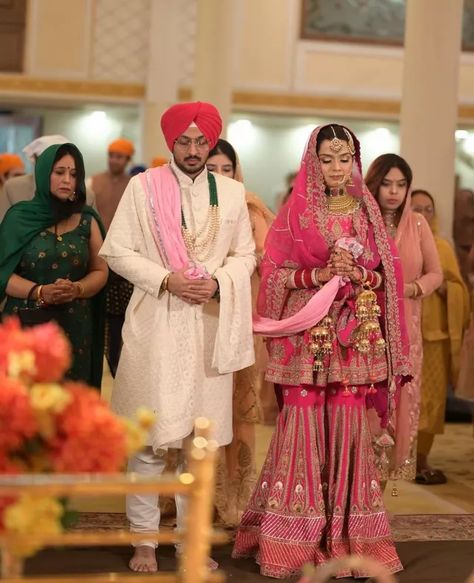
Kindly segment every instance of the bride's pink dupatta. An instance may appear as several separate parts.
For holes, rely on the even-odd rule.
[[[185,274],[188,279],[210,279],[210,275],[204,267],[190,261],[181,232],[181,201],[179,184],[169,165],[147,170],[139,176],[146,194],[152,234],[165,266],[171,271],[179,271],[187,267]]]
[[[304,331],[315,325],[319,322],[327,315],[340,287],[342,282],[342,278],[335,276],[320,289],[308,302],[302,309],[292,316],[281,320],[275,320],[254,314],[253,319],[253,332],[267,337],[274,337],[289,336]]]

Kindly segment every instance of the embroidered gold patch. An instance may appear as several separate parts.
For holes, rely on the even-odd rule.
[[[299,214],[299,220],[300,228],[303,229],[308,229],[310,225],[310,218],[309,216],[305,214],[301,214],[300,216]]]

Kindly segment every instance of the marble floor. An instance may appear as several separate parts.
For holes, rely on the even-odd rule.
[[[404,481],[397,482],[398,497],[391,496],[392,484],[388,484],[385,494],[386,507],[391,514],[401,515],[406,514],[474,514],[474,440],[472,424],[464,423],[446,424],[445,434],[436,437],[430,460],[432,466],[443,470],[449,481],[444,485],[424,486]],[[124,512],[124,502],[122,498],[87,499],[82,498],[73,500],[73,506],[81,511],[100,512]],[[263,462],[273,430],[271,426],[257,425],[257,465],[259,469]],[[107,401],[110,397],[112,381],[107,373],[104,377],[103,396]]]

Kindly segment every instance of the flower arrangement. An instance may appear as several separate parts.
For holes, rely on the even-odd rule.
[[[153,415],[145,410],[137,410],[137,422],[120,418],[112,413],[97,391],[80,382],[61,382],[70,365],[71,353],[68,342],[60,328],[54,322],[22,330],[18,319],[10,318],[0,326],[0,474],[15,474],[41,472],[52,473],[108,473],[122,471],[128,457],[143,447],[148,431],[154,420]],[[53,498],[22,496],[15,498],[0,498],[0,529],[16,534],[47,533],[60,533],[63,527],[65,516],[65,504]],[[19,556],[28,556],[38,549],[30,544],[23,544],[14,551]]]

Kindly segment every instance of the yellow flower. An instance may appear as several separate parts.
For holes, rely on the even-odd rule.
[[[19,557],[24,557],[32,555],[44,545],[41,541],[31,539],[35,536],[44,536],[60,534],[62,532],[61,519],[64,511],[63,507],[56,499],[48,497],[35,497],[24,495],[19,498],[16,502],[5,509],[4,516],[4,522],[6,533],[12,535],[18,535],[19,541],[14,543],[10,548],[13,554]]]
[[[148,430],[152,427],[156,420],[155,414],[150,410],[144,407],[139,407],[136,412],[136,416],[138,423],[143,430]]]
[[[18,352],[13,352],[8,354],[8,376],[12,378],[19,378],[22,372],[26,372],[32,375],[36,373],[35,358],[34,352],[30,350],[25,350]]]
[[[30,404],[36,415],[40,434],[46,439],[52,438],[56,432],[56,414],[60,413],[70,402],[72,398],[69,392],[63,389],[59,384],[53,383],[37,383],[32,386],[30,390]]]
[[[30,402],[33,409],[38,413],[45,412],[58,413],[62,412],[67,405],[71,402],[72,396],[57,383],[39,383],[34,385],[33,385],[30,391]]]
[[[139,407],[136,412],[136,422],[125,418],[121,419],[125,431],[126,447],[128,456],[132,455],[143,448],[146,443],[149,431],[155,421],[155,416],[153,412],[144,407]]]
[[[125,432],[125,443],[128,457],[132,455],[143,448],[146,443],[148,432],[143,429],[135,423],[129,419],[121,418]]]

